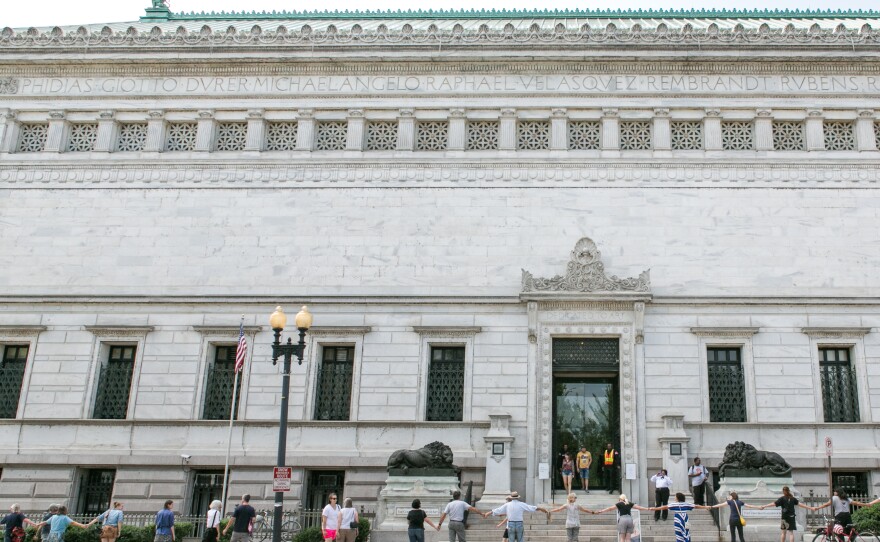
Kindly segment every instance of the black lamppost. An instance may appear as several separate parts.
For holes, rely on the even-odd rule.
[[[296,356],[298,364],[302,364],[305,347],[305,334],[312,324],[312,316],[305,305],[295,317],[295,324],[299,332],[299,339],[297,344],[292,343],[292,339],[288,337],[286,345],[281,343],[281,334],[287,322],[287,317],[279,305],[270,317],[270,324],[274,332],[274,341],[272,345],[272,352],[273,366],[281,356],[284,360],[282,378],[282,390],[278,448],[276,466],[285,467],[288,414],[290,375],[292,358]],[[281,542],[281,535],[283,519],[283,492],[275,492],[272,542]]]

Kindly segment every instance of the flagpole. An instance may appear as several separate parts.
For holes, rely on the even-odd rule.
[[[228,477],[231,449],[231,441],[236,408],[237,404],[238,376],[238,371],[234,370],[233,378],[234,382],[233,392],[231,402],[227,442],[221,498],[222,502],[221,513],[221,517],[225,514],[225,510],[227,497],[228,481]],[[240,325],[241,332],[243,332],[244,315],[242,315]],[[244,372],[244,365],[242,368],[242,375]]]

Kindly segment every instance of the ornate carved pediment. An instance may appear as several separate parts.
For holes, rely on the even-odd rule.
[[[558,275],[551,278],[536,278],[526,270],[522,269],[522,289],[523,293],[544,291],[551,292],[602,293],[628,292],[650,293],[650,283],[649,270],[643,271],[638,278],[627,278],[621,279],[614,275],[608,276],[605,272],[600,253],[596,245],[590,238],[584,237],[577,242],[571,254],[571,259],[567,266],[565,275]]]

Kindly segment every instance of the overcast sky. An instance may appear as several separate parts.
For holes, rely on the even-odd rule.
[[[845,0],[841,3],[831,0],[706,0],[700,2],[681,0],[617,0],[613,2],[566,0],[436,0],[417,2],[410,0],[324,0],[306,3],[289,0],[171,0],[172,11],[268,10],[356,9],[473,8],[558,8],[606,9],[610,7],[627,9],[674,8],[741,9],[745,8],[814,9],[877,9],[880,5],[879,0]],[[4,0],[0,16],[0,27],[46,26],[129,21],[137,20],[151,4],[151,0]]]

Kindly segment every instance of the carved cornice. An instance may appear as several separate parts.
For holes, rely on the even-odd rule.
[[[642,272],[638,278],[621,279],[614,275],[608,276],[605,272],[600,253],[595,243],[587,237],[583,237],[576,244],[572,251],[565,275],[558,275],[548,279],[544,278],[536,278],[530,273],[522,269],[522,293],[527,294],[534,292],[566,292],[594,294],[599,293],[631,293],[650,294],[650,283],[649,270]]]
[[[549,166],[545,160],[496,162],[495,153],[475,153],[455,162],[415,153],[410,162],[378,152],[371,162],[343,159],[341,152],[338,161],[311,158],[311,153],[289,153],[281,160],[265,153],[259,157],[235,160],[216,158],[212,152],[210,161],[181,162],[163,157],[152,160],[127,160],[111,154],[105,159],[86,153],[80,161],[67,155],[37,153],[28,157],[8,153],[0,159],[0,188],[35,184],[43,188],[100,188],[124,186],[131,188],[244,187],[255,189],[304,184],[315,187],[343,184],[347,187],[392,186],[453,186],[466,184],[473,187],[504,186],[528,187],[550,183],[556,186],[618,187],[633,184],[645,187],[736,187],[740,186],[778,188],[834,188],[875,189],[880,180],[880,152],[865,152],[863,160],[841,159],[833,162],[823,152],[823,159],[810,159],[806,154],[798,163],[786,164],[775,153],[767,153],[767,160],[707,162],[657,160],[651,162],[620,159],[572,159],[571,164],[560,160]],[[567,151],[577,157],[578,151]]]
[[[740,23],[732,28],[721,28],[714,23],[702,30],[688,24],[674,30],[662,22],[652,28],[643,28],[640,23],[621,29],[612,22],[598,29],[585,24],[575,28],[559,24],[552,28],[542,28],[535,24],[528,28],[517,28],[510,24],[501,29],[490,29],[487,25],[430,27],[415,29],[408,23],[397,29],[381,25],[375,28],[364,28],[355,22],[340,22],[321,28],[314,28],[308,24],[294,23],[290,29],[282,25],[266,31],[258,23],[244,31],[233,26],[223,29],[204,25],[199,30],[182,27],[133,27],[115,33],[108,25],[95,32],[83,27],[67,32],[58,27],[42,32],[34,28],[17,32],[8,27],[0,31],[0,49],[59,49],[88,47],[91,52],[107,52],[138,48],[191,49],[209,48],[216,52],[225,49],[263,49],[299,47],[329,49],[342,47],[364,49],[423,46],[434,51],[439,45],[448,48],[484,48],[493,46],[506,50],[534,48],[583,50],[585,44],[596,48],[619,49],[635,45],[654,49],[767,48],[787,47],[794,49],[836,47],[850,49],[858,45],[869,46],[880,44],[880,33],[867,24],[855,29],[840,25],[835,29],[823,29],[816,23],[810,28],[771,29],[766,23],[757,29],[746,29]]]
[[[759,327],[720,326],[722,327],[691,327],[690,330],[693,334],[704,337],[725,338],[747,338],[751,337],[760,331]]]
[[[413,330],[417,333],[425,337],[444,338],[467,338],[472,337],[482,331],[482,327],[478,326],[413,326]]]
[[[46,326],[38,325],[0,325],[0,340],[7,338],[34,338],[47,328]]]
[[[868,327],[804,327],[801,331],[812,338],[817,339],[859,339],[870,333],[872,328]]]
[[[195,325],[191,327],[195,331],[207,336],[219,336],[237,338],[240,330],[239,326],[222,326],[200,325]],[[244,326],[244,331],[246,335],[253,335],[263,330],[262,326]]]
[[[154,326],[84,326],[84,329],[99,337],[141,337],[154,330]]]
[[[312,326],[306,334],[314,336],[345,336],[364,335],[372,331],[372,326]]]

